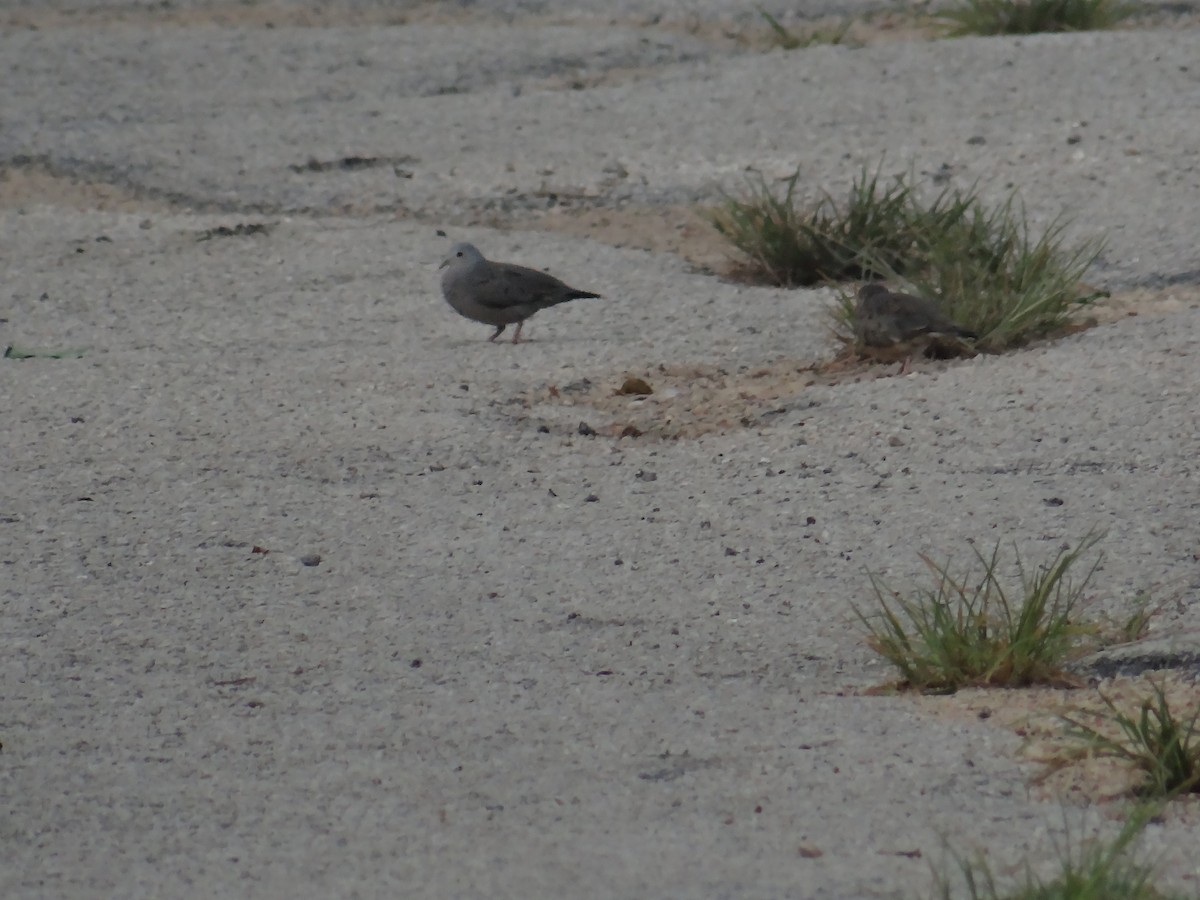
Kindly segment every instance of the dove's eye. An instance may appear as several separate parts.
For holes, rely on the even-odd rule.
[[[455,256],[460,258],[463,256],[463,252],[462,251],[458,251]]]

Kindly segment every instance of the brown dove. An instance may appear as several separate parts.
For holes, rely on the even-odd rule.
[[[880,283],[869,283],[860,287],[855,312],[855,330],[859,341],[868,348],[890,349],[908,356],[921,352],[940,337],[975,339],[978,334],[960,326],[942,313],[935,303],[919,297],[891,291]]]

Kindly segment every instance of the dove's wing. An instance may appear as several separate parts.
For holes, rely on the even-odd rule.
[[[558,279],[544,272],[518,265],[505,263],[490,263],[489,286],[486,298],[481,297],[481,302],[490,305],[508,306],[525,305],[543,308],[573,299],[598,297],[593,293],[572,288]]]
[[[962,328],[942,313],[936,305],[929,300],[906,294],[890,293],[885,300],[885,315],[892,319],[897,335],[903,340],[926,334],[952,334],[973,337],[972,333]]]

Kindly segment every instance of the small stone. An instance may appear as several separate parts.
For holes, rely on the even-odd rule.
[[[653,393],[653,390],[649,383],[643,379],[638,377],[627,377],[618,391],[618,393],[624,395],[649,395]]]

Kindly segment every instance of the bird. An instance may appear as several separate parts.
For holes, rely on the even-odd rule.
[[[456,243],[438,268],[445,270],[441,277],[443,297],[460,316],[496,327],[488,341],[495,341],[511,323],[517,325],[511,343],[519,343],[523,322],[542,309],[575,299],[600,298],[600,294],[573,288],[548,273],[514,264],[490,261],[471,243]]]
[[[931,301],[909,294],[893,292],[880,283],[867,283],[860,288],[855,309],[855,332],[861,344],[870,348],[899,350],[909,357],[919,351],[923,351],[940,338],[976,339],[978,334],[953,322]],[[908,367],[907,357],[901,371]]]

